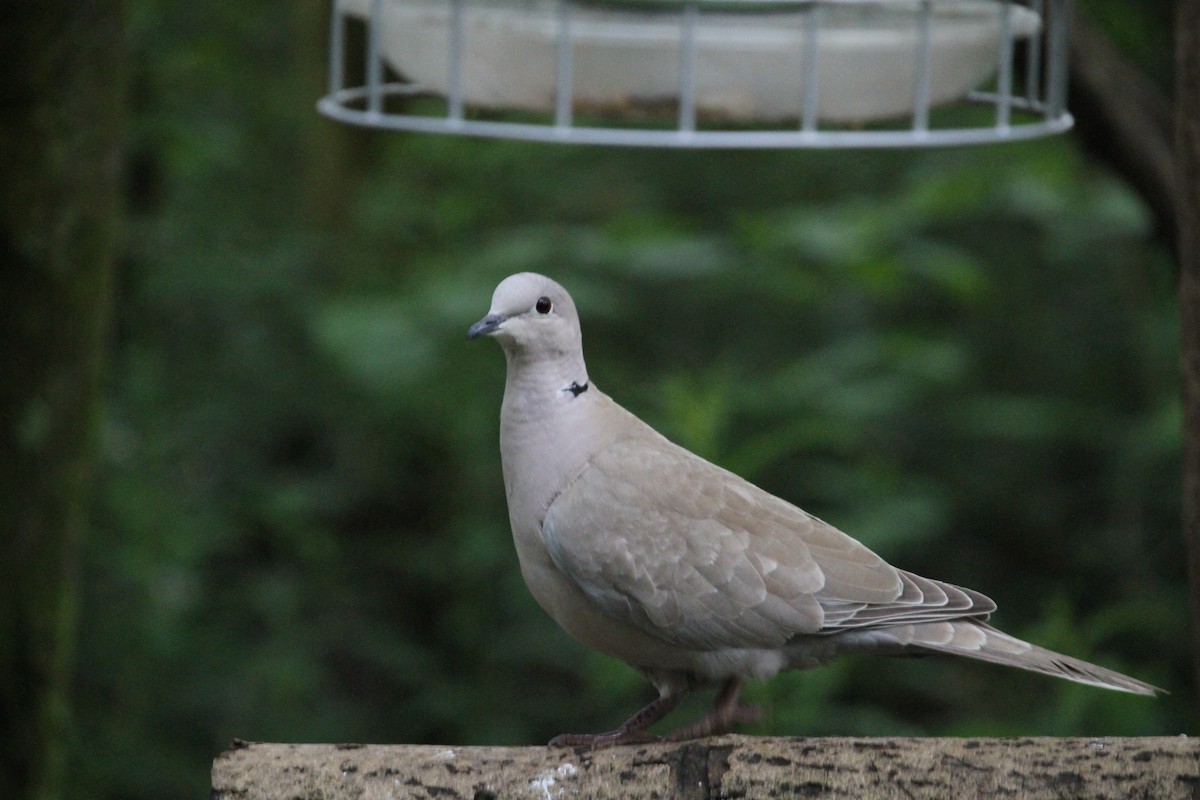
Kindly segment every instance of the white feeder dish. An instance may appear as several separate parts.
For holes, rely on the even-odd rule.
[[[1072,123],[1065,109],[1065,35],[1043,36],[1043,0],[1025,6],[1013,0],[808,0],[726,1],[713,11],[706,0],[666,0],[642,9],[570,0],[340,0],[335,3],[334,37],[342,34],[342,15],[367,22],[372,61],[384,60],[404,83],[383,85],[376,63],[365,94],[340,87],[341,65],[330,62],[339,79],[320,107],[331,116],[362,124],[418,130],[436,130],[552,140],[631,144],[711,144],[723,146],[796,146],[942,143],[946,138],[929,129],[930,109],[969,98],[997,105],[997,116],[985,134],[967,133],[945,143],[1006,139],[1064,130]],[[441,123],[385,113],[373,94],[428,93],[448,98],[447,118]],[[629,129],[630,138],[610,126],[580,129],[573,121],[576,113],[616,119],[678,117],[676,130]],[[536,125],[468,119],[467,110],[513,110],[554,115],[551,123]],[[1025,95],[1013,94],[1014,51],[1019,42],[1027,42]],[[778,125],[791,120],[798,124],[790,131],[751,129],[739,140],[729,125]],[[859,130],[858,126],[910,116],[911,129]],[[1011,123],[1013,108],[1037,113],[1028,131]],[[1042,42],[1050,41],[1052,75],[1041,86]],[[1065,0],[1050,0],[1056,11],[1051,20],[1065,29]],[[369,119],[352,117],[365,96]],[[980,95],[977,90],[990,81],[997,84],[995,93]],[[697,119],[722,129],[697,130]],[[844,131],[821,130],[827,124],[853,127]]]
[[[802,92],[796,90],[805,80],[808,10],[767,13],[709,13],[696,22],[694,62],[697,112],[729,120],[771,122],[801,115]],[[862,123],[911,114],[921,36],[917,23],[920,0],[885,3],[823,6],[816,58],[820,65],[817,112],[820,121]],[[580,7],[570,17],[570,39],[574,61],[573,99],[576,105],[598,114],[660,109],[679,99],[681,44],[679,12],[619,11]],[[476,108],[551,111],[555,108],[559,26],[556,3],[545,0],[515,4],[468,2],[462,10],[465,53],[461,76],[463,101]],[[995,74],[1005,8],[992,0],[945,0],[933,4],[930,22],[930,105],[937,106],[961,98]],[[389,65],[407,79],[443,96],[449,94],[451,79],[446,54],[450,49],[452,9],[444,0],[385,0],[382,17],[382,48]],[[1025,39],[1040,31],[1040,17],[1028,8],[1013,5],[1010,24],[1014,39]],[[353,0],[346,4],[346,12],[367,18],[372,0]]]

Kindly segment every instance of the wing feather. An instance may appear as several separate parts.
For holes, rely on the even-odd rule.
[[[896,570],[860,543],[818,519],[655,435],[622,440],[600,451],[548,505],[541,529],[552,560],[605,613],[633,624],[661,640],[692,649],[778,648],[794,637],[908,623],[925,623],[971,616],[983,618],[995,605],[978,593]]]

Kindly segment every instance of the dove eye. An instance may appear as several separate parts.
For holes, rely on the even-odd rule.
[[[538,314],[544,315],[549,313],[552,308],[552,303],[549,298],[543,296],[536,301],[535,308]]]

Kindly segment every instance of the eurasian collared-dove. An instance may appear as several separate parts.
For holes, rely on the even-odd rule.
[[[980,593],[895,569],[850,536],[666,439],[591,384],[584,364],[580,324],[572,298],[559,284],[539,274],[523,273],[508,277],[496,287],[488,315],[469,328],[468,337],[494,336],[507,357],[507,377],[501,413],[500,447],[511,526],[523,577],[537,601],[561,627],[586,645],[629,663],[657,687],[660,696],[612,732],[557,737],[550,744],[603,746],[653,739],[645,730],[669,712],[693,687],[721,685],[713,710],[699,722],[669,734],[675,740],[722,732],[755,715],[737,702],[745,681],[771,677],[782,670],[814,668],[845,654],[947,653],[1002,664],[1105,688],[1151,696],[1158,690],[1142,681],[1008,636],[985,623],[996,604]]]

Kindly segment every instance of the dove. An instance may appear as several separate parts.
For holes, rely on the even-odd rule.
[[[500,419],[500,451],[511,529],[522,575],[535,600],[562,629],[587,646],[626,662],[653,684],[659,696],[611,732],[555,736],[550,745],[602,747],[660,739],[648,731],[694,689],[719,686],[712,708],[701,720],[667,734],[672,741],[723,733],[758,718],[757,711],[738,702],[746,682],[767,679],[782,671],[814,669],[844,655],[948,654],[981,660],[1118,691],[1154,696],[1156,687],[1114,671],[1022,641],[986,623],[997,604],[979,592],[913,574],[892,566],[851,536],[667,439],[598,389],[586,371],[578,312],[568,292],[551,278],[528,272],[509,276],[496,287],[488,314],[468,329],[468,339],[490,337],[498,341],[508,362]]]

